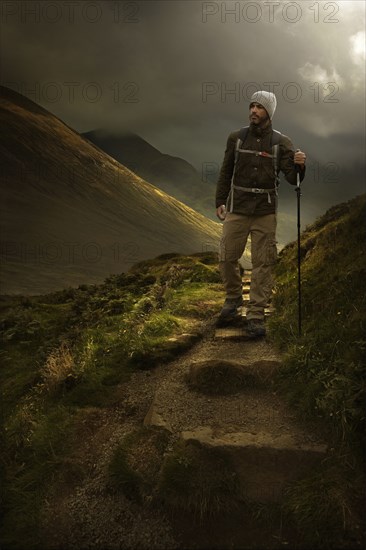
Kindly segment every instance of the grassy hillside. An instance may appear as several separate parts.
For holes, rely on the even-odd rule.
[[[297,315],[297,243],[292,243],[282,250],[276,270],[276,290],[273,302],[275,311],[269,323],[271,337],[280,347],[284,355],[284,362],[278,378],[279,389],[301,418],[317,422],[323,428],[332,447],[333,455],[312,476],[291,488],[288,493],[287,509],[309,535],[312,542],[326,547],[339,524],[343,526],[345,532],[359,532],[364,508],[365,422],[366,369],[365,362],[366,340],[366,298],[365,291],[366,269],[366,194],[348,202],[335,206],[308,228],[301,236],[302,307],[302,338],[298,336]]]
[[[136,369],[149,369],[162,362],[170,359],[197,340],[205,323],[217,312],[222,295],[215,254],[200,254],[189,257],[171,254],[138,264],[127,273],[110,277],[101,285],[86,285],[38,297],[3,297],[0,302],[0,323],[3,343],[0,379],[2,396],[1,429],[2,542],[5,548],[42,548],[37,531],[41,502],[49,481],[60,471],[69,479],[76,479],[80,473],[67,461],[70,444],[80,426],[83,409],[90,407],[108,408],[121,399],[118,389],[119,384],[126,381]]]
[[[1,393],[1,498],[2,546],[8,550],[42,548],[38,535],[39,515],[46,488],[56,475],[73,485],[83,474],[70,459],[71,448],[80,433],[85,416],[83,412],[93,408],[106,411],[121,401],[120,386],[138,369],[150,369],[192,345],[219,311],[224,296],[215,254],[198,254],[191,256],[169,254],[138,263],[126,273],[110,276],[101,285],[85,285],[39,296],[1,297],[0,302],[0,325],[3,343],[0,375]],[[365,248],[364,244],[366,197],[362,196],[331,209],[302,234],[303,334],[299,339],[297,332],[297,245],[293,243],[282,250],[276,269],[275,311],[269,321],[269,336],[282,349],[284,360],[277,382],[278,389],[289,401],[301,417],[320,423],[334,452],[311,477],[289,487],[280,512],[280,521],[292,521],[303,535],[312,539],[309,547],[332,548],[331,540],[345,540],[344,548],[349,548],[360,528],[359,512],[362,508],[365,375],[364,361],[365,341]],[[257,514],[273,513],[266,509]]]
[[[366,277],[366,194],[334,207],[303,232],[301,239],[302,319],[302,337],[298,339],[297,326],[298,299],[297,286],[297,243],[293,243],[282,250],[276,273],[277,283],[274,298],[275,313],[271,320],[272,335],[286,353],[287,360],[283,375],[283,383],[288,385],[288,390],[294,404],[305,413],[324,416],[336,435],[346,441],[358,441],[364,432],[364,415],[361,404],[364,397],[365,383],[366,307],[365,283]]]
[[[102,130],[96,130],[82,134],[82,135],[102,150],[145,180],[155,185],[170,195],[207,217],[216,221],[214,202],[215,188],[214,184],[203,181],[202,176],[194,167],[185,160],[181,158],[162,153],[139,136],[132,133],[125,133],[114,135]]]
[[[2,239],[1,293],[40,294],[85,283],[101,283],[108,275],[125,271],[137,262],[166,252],[191,253],[216,249],[221,229],[220,224],[208,219],[139,177],[86,140],[56,117],[20,94],[0,86],[0,116],[2,131],[0,135],[0,158],[1,168],[0,191],[0,228]]]

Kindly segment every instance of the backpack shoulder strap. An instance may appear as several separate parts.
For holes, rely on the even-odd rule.
[[[272,146],[277,145],[279,144],[282,133],[278,131],[273,129],[272,132]]]
[[[244,142],[249,130],[249,126],[244,126],[246,127],[242,127],[239,132],[238,139],[239,139],[243,142]]]
[[[275,187],[277,188],[279,184],[280,179],[279,176],[279,145],[282,134],[278,131],[273,129],[272,132],[271,142],[272,144],[272,154],[273,166],[275,178]]]
[[[235,171],[236,165],[238,158],[239,154],[239,150],[243,142],[244,142],[249,130],[249,126],[245,126],[247,127],[242,127],[239,131],[238,136],[236,142],[235,151],[234,164],[232,178],[232,182],[233,182]]]

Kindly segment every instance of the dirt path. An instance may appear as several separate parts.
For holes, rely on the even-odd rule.
[[[113,451],[124,436],[143,424],[161,425],[173,433],[172,439],[196,440],[202,445],[217,446],[231,452],[239,474],[250,471],[252,496],[257,497],[260,492],[265,501],[276,499],[289,471],[295,472],[301,453],[307,448],[313,458],[325,452],[318,441],[299,427],[273,390],[270,375],[279,363],[280,359],[266,339],[257,341],[233,340],[224,336],[215,337],[215,331],[211,324],[202,340],[186,353],[169,364],[162,365],[153,370],[134,373],[129,382],[119,387],[120,398],[113,410],[88,409],[79,414],[79,431],[72,457],[63,469],[63,477],[56,480],[50,490],[43,512],[42,540],[46,543],[45,548],[57,550],[112,549],[147,549],[210,548],[214,547],[237,548],[246,540],[246,548],[279,548],[283,544],[280,525],[274,532],[264,533],[260,526],[243,524],[243,517],[223,520],[220,525],[220,537],[211,529],[195,526],[183,519],[173,521],[163,510],[153,506],[142,506],[108,489],[107,470]],[[187,376],[200,372],[202,366],[209,366],[216,371],[223,357],[231,369],[248,369],[249,380],[259,380],[260,384],[250,384],[233,392],[213,395],[204,393],[187,383]]]

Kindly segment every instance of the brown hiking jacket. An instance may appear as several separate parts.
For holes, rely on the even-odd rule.
[[[229,212],[248,215],[263,215],[277,212],[277,196],[275,192],[275,178],[272,158],[248,153],[239,153],[233,183],[235,188],[231,190],[231,182],[234,166],[236,144],[240,129],[231,133],[228,138],[224,158],[216,188],[216,208],[225,203]],[[296,185],[297,177],[294,161],[295,149],[290,139],[282,133],[280,138],[278,167],[290,184]],[[266,128],[262,129],[250,126],[245,140],[241,147],[243,149],[264,152],[272,155],[271,139],[272,135],[272,127],[270,123]],[[270,193],[255,193],[244,191],[235,187],[268,189]],[[300,174],[301,182],[305,175],[305,169],[301,169]]]

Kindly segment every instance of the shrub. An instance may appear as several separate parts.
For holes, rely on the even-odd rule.
[[[60,388],[60,386],[70,383],[76,380],[77,376],[74,359],[70,349],[66,342],[62,342],[60,346],[49,354],[45,364],[41,371],[43,386],[48,392],[52,392]]]
[[[228,459],[216,450],[210,450],[200,446],[180,441],[176,445],[174,451],[166,457],[161,473],[158,488],[158,495],[166,505],[177,512],[185,512],[202,522],[211,516],[229,513],[238,507],[239,487],[232,465],[228,463]]]

